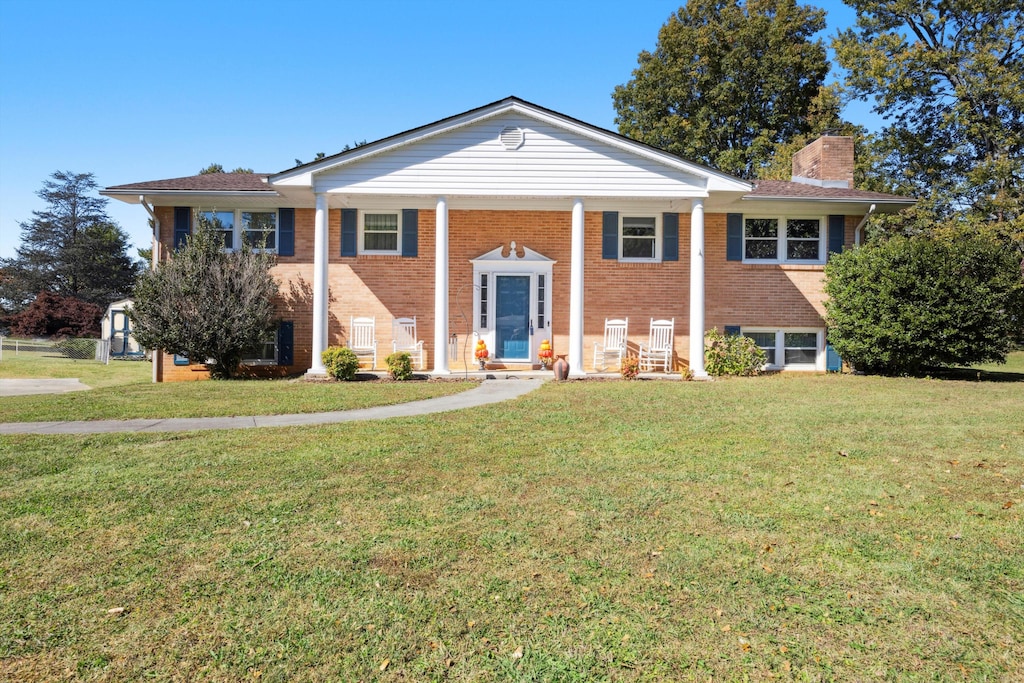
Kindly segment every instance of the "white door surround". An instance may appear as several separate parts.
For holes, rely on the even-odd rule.
[[[527,247],[518,246],[514,240],[508,247],[502,245],[472,260],[474,301],[473,310],[473,327],[475,339],[483,339],[493,361],[521,364],[538,363],[537,354],[541,340],[551,338],[552,267],[557,262]]]

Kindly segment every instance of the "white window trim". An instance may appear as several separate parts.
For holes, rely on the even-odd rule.
[[[274,231],[275,245],[279,245],[280,235],[280,210],[273,208],[238,208],[232,209],[215,207],[211,208],[197,207],[195,211],[197,215],[193,217],[194,229],[199,214],[210,213],[233,213],[232,242],[232,247],[224,251],[233,252],[240,250],[245,231],[242,226],[242,213],[273,213],[275,217],[275,227]],[[278,247],[267,249],[255,249],[253,251],[277,254]]]
[[[624,212],[619,210],[618,241],[618,261],[628,263],[661,263],[663,254],[663,238],[662,215],[656,212],[636,211]],[[624,257],[624,222],[626,218],[653,218],[655,222],[654,257],[650,258]]]
[[[752,264],[788,264],[821,265],[826,264],[828,228],[827,216],[805,215],[785,215],[743,214],[743,227],[742,262]],[[786,259],[787,246],[788,220],[817,220],[819,225],[818,254],[817,259]],[[746,221],[750,219],[772,219],[778,221],[779,230],[776,239],[776,249],[777,257],[773,259],[763,259],[747,258],[746,253],[747,236],[746,231]]]
[[[403,210],[382,209],[380,210],[361,210],[358,212],[357,231],[357,254],[362,255],[402,255]],[[365,219],[368,214],[392,214],[397,216],[397,248],[393,250],[368,250],[364,248]]]
[[[826,363],[825,330],[821,328],[807,327],[790,327],[782,328],[747,326],[741,326],[740,333],[744,335],[755,333],[775,333],[775,340],[776,360],[781,358],[782,362],[766,364],[765,369],[772,370],[825,371]],[[785,364],[785,337],[785,333],[816,333],[816,350],[814,363],[799,363]]]

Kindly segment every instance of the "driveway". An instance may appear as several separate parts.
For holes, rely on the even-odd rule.
[[[40,394],[53,394],[87,390],[91,388],[81,383],[78,379],[0,379],[0,397]]]

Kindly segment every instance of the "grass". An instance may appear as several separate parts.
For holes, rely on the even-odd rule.
[[[207,433],[0,438],[0,679],[339,680],[1019,680],[1024,676],[1024,390],[1016,383],[863,377],[782,375],[711,383],[607,382],[550,384],[516,401],[458,413],[313,428]]]
[[[470,382],[420,382],[385,383],[353,382],[348,383],[269,380],[205,381],[152,384],[150,363],[141,362],[118,362],[107,365],[62,359],[30,359],[8,365],[7,357],[0,365],[0,378],[19,377],[79,377],[87,385],[101,388],[62,394],[8,397],[0,398],[0,422],[119,419],[175,417],[214,417],[244,415],[264,415],[344,410],[399,403],[453,394],[477,385]]]

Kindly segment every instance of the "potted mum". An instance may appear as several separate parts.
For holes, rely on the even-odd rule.
[[[480,370],[484,370],[487,358],[490,356],[485,342],[482,338],[477,341],[474,354],[479,364]]]

